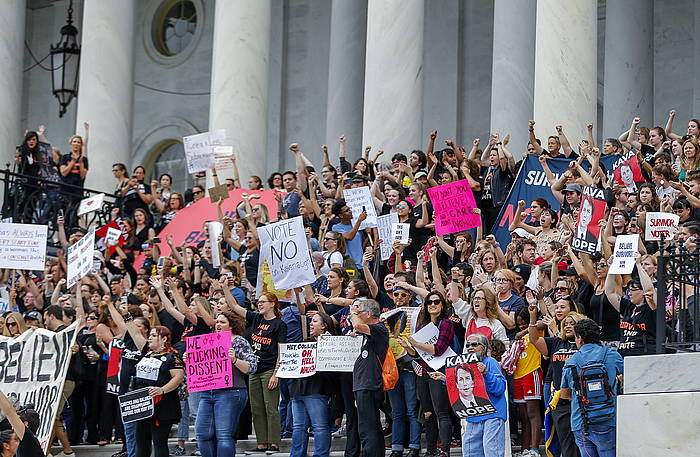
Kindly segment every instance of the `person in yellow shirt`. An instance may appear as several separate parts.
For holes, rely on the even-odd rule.
[[[523,306],[516,313],[516,323],[525,342],[525,346],[516,364],[514,375],[514,401],[518,406],[522,425],[521,446],[523,450],[521,457],[532,457],[539,456],[539,446],[543,421],[540,406],[543,384],[541,364],[542,358],[541,354],[531,342],[527,331],[530,320],[528,306]],[[540,329],[541,337],[545,334]]]

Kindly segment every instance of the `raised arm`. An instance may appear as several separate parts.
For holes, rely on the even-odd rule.
[[[673,109],[669,111],[669,116],[665,127],[665,131],[668,138],[672,140],[680,140],[682,137],[679,135],[673,133],[672,130],[673,122],[676,115],[676,111],[677,110]]]
[[[570,142],[566,135],[564,134],[562,125],[557,125],[555,126],[565,157],[569,158],[573,152]]]
[[[537,155],[541,155],[542,154],[544,150],[541,146],[537,141],[536,136],[534,131],[534,127],[536,122],[533,120],[529,120],[529,140],[530,144],[534,147],[536,156]]]
[[[1,390],[0,393],[0,409],[10,424],[10,425],[20,441],[23,439],[26,429],[24,422],[20,418],[11,402]]]
[[[588,122],[587,126],[587,130],[589,146],[592,148],[597,148],[597,146],[593,133],[593,124]]]
[[[576,254],[573,250],[570,245],[566,245],[567,252],[577,273],[583,280],[591,285],[595,285],[593,284],[592,277],[586,269],[583,264],[580,258]]]
[[[169,314],[180,323],[184,325],[185,321],[185,315],[178,310],[173,304],[163,289],[163,285],[161,279],[155,277],[151,277],[150,280],[151,285],[154,287],[158,294],[164,307]]]
[[[608,274],[605,281],[605,293],[606,297],[616,311],[620,312],[620,308],[621,296],[617,292],[617,286],[615,277],[618,275]]]
[[[139,328],[134,324],[132,316],[128,312],[123,317],[114,306],[112,302],[108,300],[107,305],[112,319],[119,329],[121,334],[124,334],[128,331],[138,349],[141,350],[147,343],[146,337],[144,337]]]
[[[379,292],[379,288],[373,274],[372,273],[369,268],[369,264],[376,256],[371,247],[367,246],[365,249],[362,260],[362,267],[364,278],[368,285],[370,292],[371,298],[376,298]]]

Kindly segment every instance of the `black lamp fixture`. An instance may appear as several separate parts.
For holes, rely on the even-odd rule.
[[[67,107],[75,96],[77,96],[78,86],[78,79],[80,59],[80,47],[77,41],[78,29],[72,25],[73,1],[69,0],[69,5],[67,19],[67,24],[61,28],[61,36],[59,41],[55,46],[51,44],[51,52],[52,92],[58,99],[60,106],[59,118],[66,113]]]

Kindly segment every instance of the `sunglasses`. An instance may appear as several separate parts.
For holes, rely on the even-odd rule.
[[[99,319],[95,316],[89,316],[85,319],[90,320],[96,320]]]
[[[325,236],[324,241],[337,241],[337,239],[336,238],[326,237]]]
[[[470,342],[472,343],[466,342],[465,345],[466,348],[470,347],[475,348],[482,345],[480,344],[482,343],[474,342]]]
[[[556,290],[558,292],[565,292],[569,291],[569,288],[567,287],[557,287]]]
[[[18,324],[15,322],[7,322],[6,325],[8,327],[16,327]]]
[[[197,195],[203,193],[203,191],[193,191],[193,195]]]
[[[409,293],[403,292],[394,292],[393,295],[395,297],[409,297],[410,295]]]
[[[442,300],[438,299],[432,299],[425,302],[428,304],[442,304]]]

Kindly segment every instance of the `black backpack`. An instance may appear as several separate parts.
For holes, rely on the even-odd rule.
[[[592,361],[588,362],[579,369],[575,366],[568,367],[571,371],[582,417],[584,431],[591,425],[597,425],[604,424],[615,417],[616,405],[613,389],[605,365],[605,360],[610,352],[608,348],[602,360]]]

